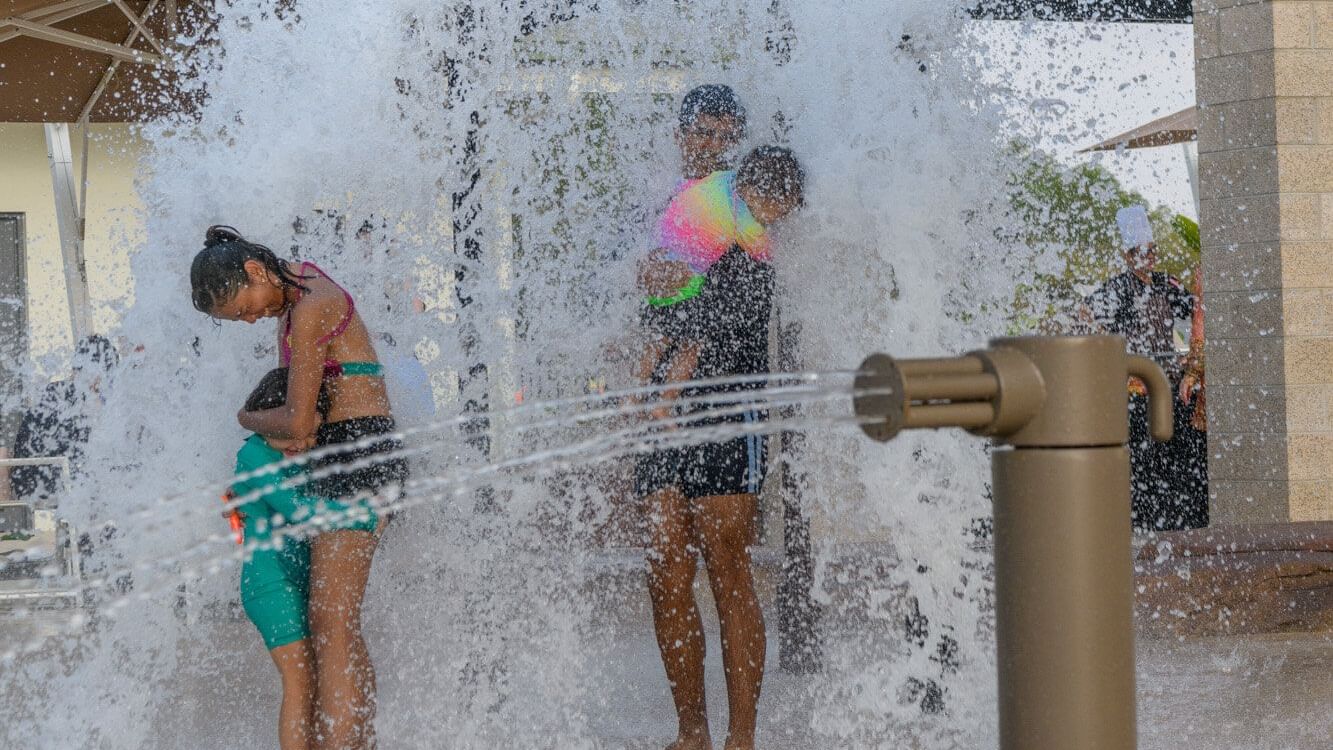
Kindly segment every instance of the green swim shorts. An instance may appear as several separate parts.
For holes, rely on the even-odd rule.
[[[287,539],[282,541],[280,548],[274,549],[267,543],[256,544],[242,568],[240,589],[242,605],[247,615],[256,627],[269,650],[307,638],[310,634],[308,616],[310,558],[308,541]]]

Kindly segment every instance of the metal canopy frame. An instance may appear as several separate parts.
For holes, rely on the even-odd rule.
[[[33,10],[23,14],[0,19],[0,43],[23,36],[35,38],[80,49],[106,54],[117,60],[163,64],[164,48],[143,23],[143,17],[150,15],[157,2],[152,3],[142,16],[136,13],[121,0],[69,0],[62,3]],[[54,25],[99,9],[113,4],[155,50],[157,54],[133,48],[132,41],[118,44],[58,28]]]
[[[1198,107],[1192,105],[1184,109],[1156,119],[1125,132],[1111,137],[1091,146],[1079,150],[1079,153],[1094,151],[1108,151],[1124,149],[1137,149],[1193,142],[1198,138]]]

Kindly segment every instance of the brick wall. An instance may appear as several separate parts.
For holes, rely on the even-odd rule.
[[[1207,319],[1212,512],[1215,523],[1333,519],[1333,3],[1325,0],[1195,0],[1196,84],[1200,113],[1199,166]]]

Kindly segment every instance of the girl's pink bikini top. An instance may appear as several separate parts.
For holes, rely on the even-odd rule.
[[[325,380],[341,377],[367,376],[372,377],[382,377],[382,365],[375,361],[340,362],[334,359],[326,359],[323,364],[323,376]],[[336,326],[328,333],[317,339],[317,345],[322,347],[345,331],[355,315],[355,305],[353,297],[326,273],[313,263],[306,261],[301,264],[300,277],[304,278],[307,270],[313,270],[321,276],[329,281],[343,293],[347,303],[347,310]],[[280,366],[289,366],[291,357],[291,310],[285,316],[284,331],[280,341]]]

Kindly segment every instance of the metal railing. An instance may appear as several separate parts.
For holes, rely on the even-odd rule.
[[[0,459],[0,467],[38,466],[51,465],[55,465],[60,467],[62,472],[62,477],[68,477],[69,471],[69,461],[67,457],[63,456],[52,456],[50,457],[38,457],[16,458],[4,457]]]
[[[56,549],[62,564],[62,574],[69,578],[78,578],[81,573],[81,555],[78,543],[77,532],[73,525],[56,516]],[[69,459],[65,456],[51,456],[47,457],[28,457],[22,458],[0,457],[0,471],[6,472],[13,467],[47,466],[60,467],[61,489],[67,488],[70,471]],[[35,597],[44,595],[37,592],[15,592],[15,596]],[[9,598],[9,594],[0,591],[0,600]],[[37,509],[33,508],[34,514]]]

